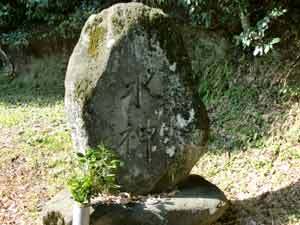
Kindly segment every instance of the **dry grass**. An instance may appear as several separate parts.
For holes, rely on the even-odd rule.
[[[63,86],[57,86],[55,83],[58,79],[63,80],[63,73],[58,67],[62,65],[58,64],[58,58],[52,58],[45,60],[38,60],[34,62],[30,75],[24,75],[12,82],[10,82],[4,79],[0,81],[0,147],[1,154],[0,161],[0,225],[16,224],[33,225],[37,224],[39,213],[44,203],[58,191],[63,188],[67,169],[71,166],[70,157],[71,144],[70,141],[69,132],[66,126],[64,115],[63,96]],[[48,80],[50,76],[55,80]],[[35,80],[31,84],[30,80]],[[40,73],[43,72],[45,77]]]

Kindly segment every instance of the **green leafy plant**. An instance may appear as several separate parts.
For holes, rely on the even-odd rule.
[[[212,1],[202,0],[178,0],[178,4],[186,9],[191,19],[194,24],[201,24],[208,28],[210,27],[212,22],[213,10],[209,3]]]
[[[270,28],[270,24],[276,20],[279,17],[286,13],[287,10],[282,8],[282,6],[287,7],[288,5],[279,4],[277,1],[263,1],[259,4],[248,0],[218,0],[214,1],[204,0],[176,0],[172,1],[172,6],[169,0],[138,0],[150,5],[164,8],[168,6],[170,10],[175,5],[185,10],[185,12],[189,18],[190,22],[198,26],[202,26],[210,29],[219,25],[225,27],[229,27],[233,24],[238,25],[242,28],[242,32],[238,35],[234,36],[238,44],[241,44],[244,50],[251,49],[254,56],[264,55],[270,52],[274,45],[280,42],[280,37],[273,37]],[[269,14],[264,12],[269,11]]]
[[[242,45],[244,50],[251,49],[254,55],[262,55],[267,54],[280,39],[272,34],[270,27],[270,23],[287,11],[281,8],[292,9],[293,7],[292,1],[283,2],[272,0],[268,1],[264,0],[259,2],[247,0],[217,0],[213,1],[205,0],[131,0],[145,3],[153,7],[158,7],[173,15],[180,11],[178,15],[190,23],[210,29],[219,28],[226,28],[237,37],[238,43]],[[125,1],[117,0],[112,1],[106,0],[76,0],[71,2],[66,0],[17,0],[13,1],[3,0],[0,4],[0,45],[6,46],[25,47],[32,41],[39,39],[72,39],[77,38],[84,23],[91,14],[96,13],[112,4]]]
[[[119,187],[116,183],[116,173],[121,163],[116,157],[116,155],[109,150],[103,145],[100,145],[96,148],[90,148],[86,150],[85,154],[77,153],[77,163],[78,165],[74,171],[74,175],[70,178],[68,182],[68,186],[72,196],[75,201],[81,204],[88,204],[91,198],[103,193],[110,193],[116,191]]]
[[[26,47],[33,40],[39,39],[60,38],[70,39],[78,36],[83,25],[87,18],[92,14],[98,12],[107,0],[88,0],[90,1],[82,0],[69,1],[65,0],[20,0],[12,1],[4,0],[0,4],[0,45],[7,46],[11,46],[19,48]]]
[[[245,49],[249,48],[253,48],[253,55],[255,56],[259,55],[261,56],[268,53],[273,47],[276,44],[280,42],[280,38],[276,37],[266,38],[266,32],[268,31],[270,23],[274,20],[280,16],[282,16],[287,11],[286,9],[282,9],[274,8],[271,12],[267,14],[264,18],[258,21],[254,27],[249,28],[241,33],[240,35],[236,37],[237,41],[238,44],[242,44],[243,48]]]

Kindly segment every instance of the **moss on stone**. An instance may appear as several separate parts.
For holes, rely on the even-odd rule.
[[[134,12],[138,15],[138,24],[142,25],[142,30],[146,32],[149,37],[149,46],[150,50],[156,51],[156,48],[152,47],[151,39],[156,38],[159,43],[160,48],[164,51],[168,60],[171,65],[175,63],[179,74],[187,74],[189,75],[182,77],[187,87],[194,89],[195,82],[193,81],[192,76],[191,63],[188,55],[185,49],[182,49],[184,45],[184,42],[180,32],[179,26],[176,24],[176,20],[166,14],[162,11],[158,9],[148,8],[143,8],[143,11],[138,11]],[[139,32],[140,27],[135,26],[135,33]]]
[[[90,95],[91,85],[91,81],[89,80],[79,80],[75,85],[75,97],[80,103],[84,103],[88,98],[89,100]]]
[[[160,20],[163,18],[167,18],[165,17],[167,16],[160,11],[156,9],[151,9],[151,11],[149,13],[149,19],[150,23],[154,23],[155,21]]]
[[[160,44],[160,47],[165,51],[170,64],[176,63],[177,64],[186,67],[188,62],[186,62],[185,52],[182,48],[183,44],[183,41],[179,32],[176,32],[177,28],[172,19],[162,15],[159,16],[159,14],[153,11],[150,15],[150,22],[151,27],[155,27],[158,31],[159,35],[158,36],[158,40]]]
[[[175,63],[179,66],[180,65],[179,69],[185,67],[189,63],[187,53],[181,48],[184,46],[183,41],[181,35],[177,30],[176,24],[174,20],[159,9],[144,8],[138,9],[130,13],[135,15],[136,19],[137,20],[133,22],[139,22],[151,39],[156,32],[160,46],[165,52],[170,64]],[[134,17],[133,15],[128,16],[130,23]]]
[[[116,35],[121,34],[125,26],[124,19],[117,14],[118,15],[114,15],[112,18],[113,27]]]
[[[107,31],[108,30],[104,27],[100,26],[96,26],[92,28],[91,28],[89,32],[89,39],[88,54],[92,57],[97,57],[99,53],[99,49],[98,47],[104,42]]]

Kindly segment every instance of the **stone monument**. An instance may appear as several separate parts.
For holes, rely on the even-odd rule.
[[[82,152],[88,147],[96,147],[100,143],[117,152],[125,165],[119,175],[119,181],[124,191],[144,194],[149,192],[166,190],[188,175],[191,169],[207,149],[208,121],[204,106],[197,97],[192,78],[190,61],[185,50],[182,37],[172,19],[158,9],[154,9],[137,3],[119,4],[90,17],[83,28],[80,38],[69,61],[65,84],[66,90],[65,103],[75,148]]]
[[[86,148],[103,144],[116,153],[124,164],[117,176],[123,191],[138,194],[158,193],[172,190],[177,186],[179,191],[174,197],[161,199],[157,204],[139,203],[129,206],[100,206],[101,210],[96,207],[92,215],[93,224],[129,225],[140,224],[198,225],[211,223],[223,213],[227,206],[227,201],[224,195],[218,188],[196,175],[189,176],[191,169],[207,149],[208,133],[209,128],[207,113],[197,94],[196,88],[192,79],[191,64],[178,28],[173,19],[158,9],[151,8],[140,3],[129,3],[125,4],[117,4],[89,18],[82,30],[80,38],[70,58],[65,81],[66,92],[65,99],[66,109],[75,149],[83,153]],[[68,193],[63,193],[52,200],[45,209],[47,215],[59,206],[59,202],[71,202]],[[61,210],[62,217],[69,224],[69,211]]]

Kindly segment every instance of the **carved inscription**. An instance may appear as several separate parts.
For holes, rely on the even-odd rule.
[[[125,145],[126,152],[129,156],[131,155],[130,146],[130,136],[133,130],[131,127],[128,127],[128,128],[120,133],[121,137],[122,135],[121,141],[119,145],[119,148],[124,146]]]
[[[152,127],[151,126],[151,122],[148,118],[147,122],[146,133],[147,140],[146,157],[148,162],[151,163],[152,159],[152,150],[151,152],[152,146],[152,138],[156,132],[156,128]]]
[[[149,85],[153,79],[154,75],[155,74],[151,74],[143,83],[142,74],[138,74],[134,82],[127,84],[125,93],[122,95],[121,99],[130,99],[130,96],[135,96],[132,99],[133,102],[126,107],[126,111],[128,118],[128,122],[127,127],[124,131],[120,132],[121,139],[119,143],[119,147],[125,150],[127,156],[129,157],[133,156],[132,148],[134,148],[136,141],[143,146],[140,150],[145,149],[143,154],[147,163],[152,163],[152,148],[154,145],[152,144],[154,136],[157,130],[153,123],[151,125],[151,120],[149,116],[144,119],[142,123],[138,121],[138,125],[134,118],[129,118],[131,114],[131,110],[135,111],[140,109],[142,113],[143,103],[143,89],[146,89],[147,93],[152,97],[158,97],[151,95],[151,91]],[[132,140],[131,137],[137,137],[138,140]],[[136,108],[131,108],[133,106]]]

